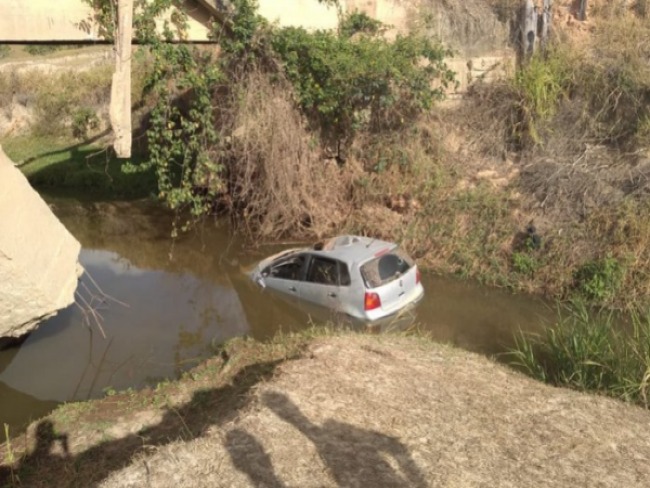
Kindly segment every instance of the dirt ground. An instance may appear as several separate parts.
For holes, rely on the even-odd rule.
[[[650,414],[607,399],[546,387],[518,375],[486,359],[460,351],[403,340],[356,338],[347,337],[314,342],[305,358],[282,365],[273,379],[254,389],[254,402],[235,420],[190,443],[174,443],[134,461],[133,465],[112,474],[102,485],[108,487],[141,486],[359,486],[645,486],[650,476]]]
[[[145,406],[126,411],[116,408],[98,409],[67,423],[64,431],[56,415],[32,428],[37,440],[15,466],[13,482],[7,466],[0,468],[0,486],[207,487],[320,487],[537,486],[645,487],[650,477],[650,412],[614,400],[543,385],[482,356],[412,337],[352,335],[313,338],[296,359],[252,364],[238,370],[224,386],[208,388],[220,376],[228,376],[235,364],[228,361],[220,372],[203,371],[209,380],[186,401],[159,405],[135,396],[130,403]],[[94,418],[94,435],[87,434]],[[98,403],[110,406],[111,398]]]

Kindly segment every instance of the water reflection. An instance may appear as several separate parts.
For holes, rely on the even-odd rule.
[[[207,223],[192,234],[172,243],[169,238],[171,226],[170,216],[159,208],[147,203],[84,203],[56,200],[50,203],[60,219],[83,245],[80,261],[102,291],[127,305],[123,306],[109,301],[95,302],[106,337],[81,308],[73,306],[44,323],[19,346],[0,351],[0,421],[16,425],[47,412],[55,403],[101,396],[107,387],[119,390],[151,384],[165,378],[175,377],[212,353],[214,345],[236,336],[247,334],[259,339],[267,338],[280,331],[308,326],[309,318],[282,302],[260,293],[240,270],[276,249],[246,250],[229,234],[227,226]],[[550,316],[550,312],[536,300],[447,279],[425,276],[422,280],[427,294],[417,310],[416,322],[437,340],[485,353],[501,352],[511,344],[513,330],[540,328],[540,316]],[[77,291],[88,298],[89,290],[96,290],[87,276]]]
[[[102,316],[103,337],[99,329],[80,307],[73,306],[61,312],[30,335],[0,377],[7,384],[39,399],[62,401],[95,397],[105,388],[125,389],[131,386],[138,387],[161,378],[171,377],[210,354],[210,345],[248,332],[247,322],[236,293],[232,288],[198,278],[188,273],[173,274],[163,271],[141,269],[111,251],[83,250],[80,261],[104,292],[127,304],[127,307],[108,302],[97,310]]]
[[[484,354],[498,354],[508,350],[514,345],[514,335],[519,329],[529,332],[540,332],[556,317],[555,309],[540,300],[524,295],[515,295],[504,290],[490,288],[471,282],[453,279],[448,277],[424,276],[423,281],[426,292],[425,298],[417,309],[417,320],[421,325],[436,341],[452,344],[459,347]]]

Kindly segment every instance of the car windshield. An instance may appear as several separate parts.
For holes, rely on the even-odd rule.
[[[360,269],[363,278],[367,288],[375,288],[388,283],[401,276],[405,273],[413,266],[414,262],[404,250],[396,248],[391,251],[375,258],[362,265]]]

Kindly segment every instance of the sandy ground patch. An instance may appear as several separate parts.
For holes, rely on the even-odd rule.
[[[273,377],[248,391],[253,398],[237,416],[218,426],[213,424],[200,436],[188,442],[175,442],[140,451],[125,468],[111,472],[100,485],[106,487],[259,487],[492,486],[514,487],[529,486],[647,486],[650,474],[650,412],[609,399],[541,385],[483,357],[414,339],[387,337],[346,336],[334,338],[316,339],[302,358],[280,364]]]

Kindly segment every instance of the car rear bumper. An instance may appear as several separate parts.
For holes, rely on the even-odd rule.
[[[423,286],[419,285],[408,298],[407,298],[402,306],[390,311],[380,310],[374,310],[366,313],[362,320],[369,326],[374,326],[386,322],[390,323],[390,322],[403,316],[414,315],[414,311],[417,306],[422,300],[424,296],[424,291]]]

